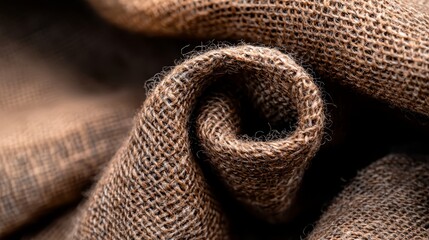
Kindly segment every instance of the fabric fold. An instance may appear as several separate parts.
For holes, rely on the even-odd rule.
[[[238,200],[248,206],[251,211],[271,222],[281,222],[291,217],[291,210],[295,195],[301,184],[302,178],[308,165],[320,146],[324,131],[324,105],[317,88],[312,82],[312,78],[304,72],[302,68],[291,62],[287,67],[289,72],[287,78],[260,76],[268,73],[264,71],[255,76],[256,82],[246,77],[245,82],[253,82],[250,93],[255,107],[261,107],[261,112],[265,120],[272,124],[278,119],[284,122],[288,120],[297,122],[288,124],[293,126],[289,131],[268,130],[269,132],[261,137],[251,137],[243,134],[242,126],[244,121],[255,121],[251,118],[240,118],[240,106],[231,94],[219,93],[208,97],[204,103],[197,120],[197,130],[203,153],[207,155],[207,160],[219,175],[220,181],[224,182]],[[271,82],[277,82],[274,88]],[[264,93],[256,89],[263,89]],[[275,92],[279,92],[278,96]]]
[[[62,205],[78,200],[81,196],[84,189],[114,153],[125,137],[131,125],[133,107],[120,96],[97,97],[71,102],[67,100],[54,104],[50,104],[45,108],[39,108],[19,113],[7,111],[0,111],[0,113],[15,115],[12,119],[8,118],[0,121],[7,130],[0,131],[0,146],[1,150],[0,155],[0,236],[11,232],[21,226]],[[81,104],[85,104],[85,110],[81,109]],[[68,126],[64,126],[63,122],[69,122]]]
[[[177,45],[171,41],[142,39],[108,25],[86,8],[85,3],[78,1],[59,3],[47,0],[38,2],[18,1],[4,1],[0,3],[0,239],[20,238],[14,234],[20,234],[38,225],[42,225],[45,218],[64,206],[82,199],[85,192],[122,144],[131,128],[134,114],[144,97],[144,84],[141,79],[150,77],[166,64],[170,64],[177,55],[174,50]],[[160,55],[158,48],[163,48],[164,54]]]
[[[212,163],[221,177],[230,176],[223,179],[241,201],[269,217],[282,214],[290,205],[305,167],[320,145],[323,134],[324,118],[323,103],[319,90],[309,75],[288,56],[274,49],[244,45],[212,50],[185,61],[177,66],[165,76],[149,94],[135,120],[131,135],[103,174],[83,208],[75,234],[75,239],[208,239],[229,239],[227,221],[201,170],[192,150],[189,132],[191,116],[203,91],[216,82],[227,81],[221,77],[231,75],[242,79],[234,79],[242,85],[255,84],[263,87],[264,91],[253,93],[261,103],[270,102],[267,106],[278,103],[295,106],[297,119],[296,128],[286,138],[264,142],[255,142],[234,137],[237,126],[233,124],[237,108],[223,101],[209,100],[201,114],[199,136]],[[288,110],[275,108],[270,113],[286,114]],[[281,93],[273,98],[273,92]],[[242,78],[247,74],[253,77]]]
[[[292,0],[256,0],[252,1],[228,0],[181,1],[171,0],[128,1],[116,0],[88,0],[99,14],[110,21],[129,30],[155,35],[182,36],[207,39],[235,39],[255,42],[280,47],[297,57],[306,64],[310,64],[317,73],[329,80],[337,81],[371,97],[385,101],[397,106],[429,116],[429,34],[429,18],[424,7],[413,7],[427,3],[423,1],[375,0],[354,0],[350,1],[330,0],[325,1],[317,0],[296,1]]]
[[[320,240],[327,239],[429,239],[429,157],[413,157],[397,154],[385,157],[372,164],[364,170],[360,172],[350,185],[346,187],[322,216],[308,239]]]
[[[15,235],[29,239],[233,239],[236,234],[248,234],[234,230],[245,217],[252,218],[241,225],[248,229],[256,224],[296,228],[291,237],[301,235],[305,225],[316,220],[321,203],[339,192],[340,177],[352,178],[357,170],[394,149],[395,143],[418,147],[425,140],[424,126],[410,127],[395,114],[383,116],[382,104],[367,111],[359,111],[380,100],[404,110],[421,114],[425,121],[429,114],[429,0],[197,0],[81,0],[83,2],[53,5],[48,1],[26,8],[10,3],[2,4],[0,38],[0,126],[0,239]],[[369,165],[337,196],[316,224],[308,239],[429,239],[429,172],[428,157],[392,154]],[[150,89],[143,90],[143,80],[174,58],[175,44],[169,40],[158,46],[158,39],[146,39],[135,32],[150,35],[199,39],[245,41],[249,44],[211,47],[191,56],[149,81]],[[316,156],[323,142],[325,129],[333,133],[334,144]],[[318,192],[310,184],[331,175],[334,180],[320,181]],[[54,211],[78,202],[60,217]],[[118,29],[102,22],[95,13],[123,29]],[[326,105],[338,109],[330,120]],[[318,161],[315,168],[306,171],[315,156]],[[331,121],[347,127],[329,129]],[[316,195],[323,195],[319,201],[304,201]],[[357,91],[343,100],[342,95],[353,93],[340,84]],[[29,224],[48,226],[44,229],[32,228]],[[318,88],[326,82],[325,93]],[[330,95],[341,95],[330,102]],[[265,227],[258,227],[257,231],[265,233]],[[238,209],[232,215],[228,207]],[[392,120],[383,130],[377,129]],[[138,111],[136,102],[143,104]],[[339,164],[345,157],[350,161]]]

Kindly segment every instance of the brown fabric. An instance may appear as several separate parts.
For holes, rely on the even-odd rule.
[[[167,0],[131,1],[109,0],[105,1],[89,0],[96,10],[107,19],[119,25],[135,31],[158,35],[172,35],[189,36],[202,38],[241,39],[277,46],[300,57],[305,62],[312,65],[315,71],[329,79],[336,80],[378,99],[384,100],[401,107],[424,114],[429,116],[429,89],[428,85],[429,71],[428,53],[429,49],[429,16],[405,1],[391,0],[354,0],[350,1],[334,0],[323,1],[319,0],[294,1],[290,0],[271,0],[233,1],[229,0],[201,1],[188,0],[184,1]]]
[[[378,102],[367,100],[353,91],[423,114],[424,124],[429,114],[429,51],[427,1],[304,0],[300,1],[154,0],[129,1],[109,0],[88,0],[88,5],[74,1],[57,4],[52,1],[41,0],[29,5],[0,2],[0,238],[50,239],[272,239],[276,234],[272,227],[293,228],[295,233],[286,233],[274,239],[299,239],[319,216],[321,203],[312,200],[321,192],[323,201],[337,193],[335,187],[325,182],[325,178],[347,179],[366,164],[391,151],[395,138],[414,147],[420,138],[427,141],[429,135],[423,123],[409,133],[400,110],[390,116],[387,107],[372,108]],[[403,239],[428,238],[427,223],[427,161],[395,154],[377,162],[359,174],[355,181],[339,195],[319,221],[309,239],[369,238],[373,239],[398,238]],[[110,26],[93,14],[98,14],[124,29],[146,34],[212,39],[245,40],[261,46],[248,45],[201,47],[204,51],[194,53],[168,71],[162,69],[173,61],[189,42],[176,43],[171,39],[151,39]],[[329,102],[338,94],[349,95],[354,105],[341,101]],[[335,117],[330,108],[347,109],[349,116]],[[353,131],[340,129],[339,139],[336,125],[354,122]],[[321,182],[320,188],[306,193],[308,182]],[[237,236],[236,228],[240,223],[247,237]],[[66,205],[70,208],[65,214],[54,214]],[[315,208],[318,216],[308,216],[308,208]],[[339,82],[351,89],[327,86]],[[262,233],[260,237],[249,236],[256,229]],[[161,71],[145,84],[149,87],[145,93],[144,81]],[[321,147],[332,135],[334,142]],[[343,137],[348,143],[338,143]],[[386,124],[384,131],[377,130]]]
[[[109,160],[121,143],[130,127],[135,105],[127,96],[131,93],[123,89],[115,93],[94,93],[90,84],[85,87],[80,86],[83,77],[51,59],[44,58],[31,50],[25,49],[17,43],[6,38],[2,38],[8,45],[7,50],[11,52],[3,55],[0,61],[1,70],[0,93],[0,150],[0,181],[1,185],[0,198],[0,236],[13,230],[50,209],[79,198],[83,189],[89,181],[101,168],[101,164]]]
[[[323,106],[319,94],[311,82],[311,78],[304,74],[303,70],[289,60],[287,68],[289,72],[287,77],[291,79],[282,86],[278,85],[274,88],[270,88],[270,82],[278,79],[280,84],[282,77],[270,78],[271,74],[264,71],[256,74],[257,83],[264,91],[256,91],[253,97],[260,105],[266,107],[262,111],[267,118],[271,117],[284,120],[291,118],[290,109],[298,111],[298,123],[293,133],[273,134],[267,139],[257,139],[246,137],[240,137],[240,119],[237,111],[239,107],[229,98],[223,95],[210,97],[207,101],[202,110],[197,122],[198,134],[205,154],[209,157],[209,161],[218,172],[220,177],[236,196],[238,200],[251,207],[253,211],[271,221],[275,222],[287,218],[294,196],[300,185],[304,171],[320,145],[324,123]],[[285,96],[295,86],[289,86],[285,84],[297,84],[297,90]],[[270,107],[276,104],[286,107],[279,109]],[[276,91],[282,92],[275,98],[271,98]],[[310,85],[309,89],[300,90],[308,85]],[[250,85],[254,89],[258,89],[258,87]],[[269,57],[268,53],[263,54]]]
[[[308,239],[429,239],[429,158],[410,157],[401,155],[390,155],[374,163],[358,174],[356,178],[334,201],[321,218]]]
[[[256,142],[238,138],[236,110],[227,99],[221,98],[209,99],[201,115],[199,136],[206,145],[206,150],[217,170],[229,187],[233,189],[238,198],[268,216],[275,216],[284,212],[287,208],[303,174],[303,169],[320,145],[324,120],[323,106],[319,91],[309,75],[291,59],[278,51],[265,48],[245,46],[210,51],[184,62],[173,69],[157,86],[149,95],[137,117],[134,128],[127,143],[109,166],[96,186],[80,221],[75,239],[95,239],[99,238],[116,239],[130,238],[159,239],[222,239],[227,238],[227,227],[223,214],[205,181],[202,172],[192,154],[188,130],[191,112],[205,87],[223,75],[236,72],[254,73],[261,78],[250,78],[242,79],[241,84],[245,85],[252,82],[263,87],[264,91],[256,93],[256,99],[262,103],[269,102],[266,106],[281,103],[294,106],[297,114],[296,129],[287,138],[265,142]],[[271,97],[280,88],[282,94],[275,98]],[[263,164],[260,170],[251,171],[247,170]],[[274,89],[267,84],[273,81],[277,83]],[[281,116],[286,112],[276,112]],[[216,141],[213,145],[209,141]]]
[[[157,56],[158,52],[151,49],[155,44],[148,41],[137,41],[130,36],[100,23],[98,19],[91,15],[79,14],[79,20],[71,17],[70,11],[78,7],[72,4],[64,4],[65,9],[54,4],[50,7],[29,4],[29,8],[3,2],[0,6],[0,239],[27,224],[31,224],[41,216],[53,211],[58,207],[78,200],[83,197],[83,192],[119,148],[132,126],[132,119],[144,95],[144,85],[141,81],[134,90],[136,79],[145,76],[150,77],[161,67],[169,62]],[[143,68],[135,63],[144,61],[142,53],[152,57]],[[114,83],[115,75],[121,76],[124,82]],[[162,57],[171,60],[166,56],[174,53],[169,53]],[[58,36],[67,36],[66,40]]]
[[[0,173],[2,186],[0,208],[2,215],[0,219],[0,233],[6,233],[10,231],[45,211],[74,200],[79,197],[82,190],[92,176],[97,173],[101,166],[115,151],[115,146],[119,145],[130,126],[132,113],[132,105],[118,97],[109,96],[107,100],[103,97],[93,97],[86,99],[82,96],[57,101],[42,108],[33,108],[24,112],[4,111],[0,112],[14,117],[3,119],[0,123],[4,128],[0,133],[0,146],[2,150],[0,154]],[[64,122],[70,123],[67,127]]]

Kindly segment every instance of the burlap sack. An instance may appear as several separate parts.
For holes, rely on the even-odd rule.
[[[320,240],[327,239],[429,239],[429,165],[428,158],[412,157],[401,155],[390,155],[372,164],[366,169],[359,173],[355,180],[345,188],[323,215],[308,239]]]
[[[429,18],[423,8],[416,9],[416,5],[426,4],[426,1],[372,0],[354,0],[350,1],[334,0],[305,0],[301,1],[285,0],[257,0],[247,1],[229,0],[201,1],[187,0],[183,1],[169,0],[128,1],[112,0],[89,0],[92,6],[105,18],[125,28],[150,34],[196,37],[207,39],[215,38],[226,39],[243,39],[280,47],[302,59],[306,64],[310,64],[315,71],[326,78],[338,81],[372,97],[383,100],[406,109],[429,115],[429,60],[428,56],[429,42]]]

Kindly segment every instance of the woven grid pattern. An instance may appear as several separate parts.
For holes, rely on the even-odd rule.
[[[56,12],[49,2],[34,4],[34,11],[12,4],[0,3],[0,181],[0,239],[18,232],[60,208],[80,200],[80,205],[53,221],[41,231],[21,234],[27,239],[234,239],[234,219],[223,204],[224,197],[260,221],[283,224],[295,218],[302,210],[300,190],[305,186],[304,174],[322,143],[327,124],[331,121],[320,91],[313,78],[340,83],[376,99],[429,116],[429,33],[428,0],[188,0],[87,0],[97,14],[125,29],[146,34],[205,39],[222,39],[243,40],[265,47],[243,44],[233,47],[220,46],[195,54],[168,71],[156,76],[146,94],[142,82],[164,66],[162,59],[171,57],[170,41],[160,46],[143,41],[144,37],[113,28],[94,16],[87,18],[73,17],[74,8]],[[361,171],[333,202],[317,223],[308,239],[428,239],[428,159],[391,154]],[[269,124],[270,132],[262,137],[250,136],[246,130],[254,118]],[[135,104],[148,94],[139,111]]]
[[[276,50],[247,46],[212,50],[193,58],[175,67],[157,86],[149,95],[136,119],[134,129],[126,145],[113,161],[94,190],[77,231],[76,239],[121,239],[128,238],[141,239],[227,239],[227,225],[217,202],[213,197],[192,154],[188,130],[191,112],[195,107],[197,99],[205,88],[218,76],[238,72],[259,72],[263,79],[258,79],[258,83],[266,86],[265,91],[256,94],[264,101],[268,100],[272,89],[282,88],[284,97],[278,97],[279,101],[291,99],[290,103],[296,107],[298,118],[296,130],[286,139],[264,143],[241,141],[234,137],[236,125],[220,120],[218,115],[212,116],[216,111],[224,119],[234,115],[235,110],[224,103],[207,102],[207,109],[200,115],[208,125],[201,126],[200,136],[207,144],[217,136],[206,137],[207,130],[215,124],[217,129],[227,131],[218,139],[217,146],[223,145],[224,149],[206,148],[214,164],[219,164],[218,170],[222,177],[234,172],[226,181],[238,194],[238,198],[249,197],[246,202],[253,207],[279,214],[285,210],[298,182],[283,186],[285,182],[299,180],[304,166],[320,145],[324,120],[323,106],[319,91],[309,75],[288,57]],[[252,172],[242,171],[256,164],[265,164],[264,170]],[[268,175],[284,175],[276,181],[268,182]],[[261,188],[268,194],[274,199],[260,198]],[[271,81],[278,83],[275,88],[265,84]],[[249,187],[243,187],[241,180],[245,180]],[[249,78],[241,84],[257,79]],[[259,177],[263,178],[261,182],[254,182]],[[223,167],[220,161],[228,165]],[[286,160],[289,155],[294,157]]]
[[[363,171],[359,173],[355,180],[337,197],[319,221],[315,229],[308,239],[320,240],[325,239],[429,239],[429,233],[429,164],[428,159],[413,158],[401,155],[390,155],[374,163]]]
[[[93,176],[99,172],[105,162],[109,160],[123,140],[132,123],[133,104],[122,94],[115,95],[89,97],[53,98],[58,101],[25,109],[13,110],[0,110],[0,114],[9,116],[0,120],[2,127],[0,131],[0,182],[1,186],[0,197],[0,236],[37,217],[42,213],[66,203],[76,200],[81,196],[81,192]],[[43,97],[39,96],[38,100],[43,101]],[[33,96],[33,101],[37,102]]]
[[[425,3],[391,0],[353,0],[349,1],[331,0],[306,0],[302,1],[282,0],[255,0],[245,1],[233,0],[199,1],[189,0],[182,1],[168,0],[130,1],[112,0],[105,1],[89,0],[95,9],[103,16],[114,23],[132,30],[157,35],[189,36],[202,38],[241,39],[280,47],[298,56],[320,74],[329,79],[335,80],[358,90],[375,98],[384,100],[401,107],[424,114],[429,115],[429,58],[429,18],[423,8],[416,9],[413,5]]]
[[[263,140],[244,138],[240,130],[242,126],[238,111],[240,107],[236,104],[232,97],[224,94],[215,95],[207,99],[197,121],[198,136],[209,161],[214,169],[218,171],[220,179],[225,182],[238,199],[259,215],[272,222],[281,221],[289,217],[289,211],[295,195],[300,185],[304,171],[320,145],[323,134],[324,120],[323,103],[318,92],[309,76],[298,66],[291,61],[288,66],[287,78],[282,79],[278,77],[271,78],[267,76],[263,77],[259,73],[258,81],[254,81],[265,91],[254,91],[252,98],[258,101],[257,106],[269,106],[278,103],[284,103],[274,107],[263,109],[264,117],[269,120],[283,118],[283,122],[292,116],[290,113],[291,109],[297,110],[298,119],[293,131],[270,136],[271,139]],[[269,83],[274,80],[279,82],[275,89]],[[278,108],[283,105],[295,106],[292,108]],[[276,89],[281,89],[282,94],[275,95]],[[252,90],[259,89],[251,83]],[[273,96],[277,96],[274,100]]]

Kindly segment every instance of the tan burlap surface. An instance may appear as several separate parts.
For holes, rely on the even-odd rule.
[[[135,105],[128,96],[130,91],[123,90],[116,92],[95,93],[90,86],[80,88],[79,84],[85,77],[65,68],[62,64],[50,59],[44,58],[29,50],[24,49],[15,42],[2,38],[2,43],[9,43],[7,49],[11,52],[3,55],[0,61],[0,116],[0,184],[0,236],[13,230],[50,209],[80,198],[81,192],[99,170],[102,164],[109,160],[116,150],[115,146],[120,145],[130,127]]]
[[[373,97],[384,100],[401,107],[427,115],[429,111],[428,63],[429,43],[429,18],[423,8],[416,9],[415,5],[427,4],[425,1],[389,0],[354,0],[350,1],[338,0],[252,0],[248,1],[232,0],[199,1],[189,0],[182,1],[170,0],[125,1],[119,0],[89,0],[96,10],[107,19],[119,25],[135,31],[157,35],[197,37],[207,39],[217,38],[224,39],[243,39],[278,47],[297,56],[328,79],[338,81]]]
[[[429,239],[429,162],[427,157],[410,157],[402,155],[390,155],[370,165],[367,169],[360,172],[354,181],[345,188],[323,215],[308,239],[320,240],[325,239]]]
[[[275,104],[284,105],[292,105],[296,112],[297,120],[295,131],[282,139],[265,142],[257,142],[239,138],[236,107],[224,96],[208,99],[199,119],[201,126],[198,132],[207,153],[219,174],[240,200],[270,217],[282,214],[287,208],[300,183],[305,165],[319,147],[324,123],[324,114],[321,96],[311,77],[289,57],[276,50],[246,46],[209,51],[184,62],[172,69],[148,96],[136,118],[135,124],[129,139],[106,170],[88,200],[88,205],[80,220],[76,235],[77,239],[104,238],[111,239],[136,238],[159,239],[222,239],[227,238],[227,226],[223,214],[205,181],[201,170],[192,154],[188,129],[191,114],[205,87],[214,81],[221,81],[222,75],[240,73],[231,76],[242,85],[252,82],[265,90],[253,94],[256,101],[267,106]],[[285,115],[280,109],[267,109],[274,115]],[[251,78],[238,79],[242,73],[254,73]],[[271,98],[279,89],[283,90],[277,98]],[[272,81],[277,82],[275,86],[269,85]]]
[[[152,47],[156,45],[148,41],[137,41],[132,37],[107,27],[96,18],[80,13],[78,18],[71,13],[74,9],[81,9],[75,4],[29,4],[28,8],[23,7],[23,3],[9,3],[5,2],[0,4],[0,178],[0,239],[45,214],[54,210],[59,206],[78,200],[83,197],[83,192],[106,163],[110,160],[124,140],[132,126],[132,119],[137,108],[144,96],[144,83],[139,80],[143,76],[149,77],[159,71],[160,63],[168,64],[172,60],[164,61]],[[143,62],[146,67],[137,69],[133,66]],[[139,91],[132,89],[138,79]],[[148,60],[142,57],[143,53],[147,56],[152,55]],[[117,81],[116,76],[121,76],[121,81]]]
[[[259,221],[269,224],[287,224],[305,214],[305,206],[300,195],[307,171],[325,139],[329,139],[330,123],[344,118],[329,119],[328,107],[331,93],[325,91],[323,81],[341,85],[375,99],[387,102],[408,112],[419,112],[425,120],[429,113],[429,25],[428,0],[350,0],[250,0],[137,0],[90,0],[86,2],[57,4],[44,0],[27,8],[11,3],[0,4],[0,238],[48,239],[235,239],[233,219],[225,202],[231,202]],[[427,158],[404,155],[389,155],[367,167],[335,198],[316,223],[308,239],[429,239],[429,182]],[[244,40],[252,43],[232,46],[221,45],[190,54],[168,71],[162,66],[171,65],[183,45],[160,39],[149,39],[108,25],[103,18],[129,31],[141,34],[201,39]],[[307,237],[303,230],[316,220],[309,217],[304,227],[297,230],[299,237]],[[270,127],[262,136],[257,134],[261,123]],[[66,206],[65,213],[49,215]],[[153,79],[145,86],[145,81],[158,72]],[[403,139],[413,145],[416,139]],[[372,137],[364,133],[363,141]],[[262,239],[271,239],[269,233]]]

